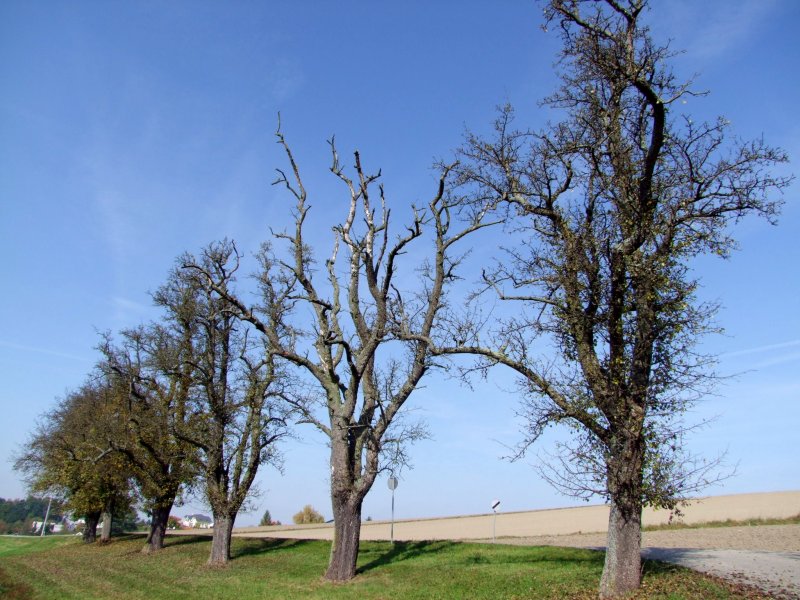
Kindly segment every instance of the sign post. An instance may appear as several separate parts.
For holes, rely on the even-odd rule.
[[[493,511],[493,543],[496,543],[496,526],[497,508],[500,504],[500,500],[494,500],[491,507]]]
[[[399,482],[397,478],[393,475],[391,475],[388,480],[388,488],[392,491],[391,510],[390,540],[393,546],[394,542],[394,491],[397,487]]]

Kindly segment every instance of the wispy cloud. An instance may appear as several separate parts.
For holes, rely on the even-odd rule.
[[[297,93],[303,85],[305,80],[301,67],[297,60],[285,57],[275,60],[271,67],[271,72],[266,75],[270,91],[273,98],[276,102],[281,103],[286,101]]]
[[[747,356],[748,368],[756,370],[782,364],[793,362],[800,360],[800,352],[797,351],[800,346],[800,339],[797,339],[788,341],[742,349],[722,354],[719,358],[726,359],[736,359]]]
[[[687,50],[693,60],[707,61],[719,57],[737,47],[743,45],[770,16],[779,4],[774,0],[740,0],[733,2],[726,1],[709,4],[691,1],[665,3],[663,7],[672,23],[671,29],[680,32],[677,37],[681,39],[680,47]]]
[[[760,362],[755,365],[754,364],[755,368],[764,368],[781,364],[783,364],[800,360],[800,353],[796,352],[771,358]]]
[[[133,224],[128,203],[117,191],[109,188],[96,190],[96,203],[101,215],[103,226],[103,233],[118,274],[121,271],[131,255],[135,252],[137,238]]]
[[[800,339],[797,339],[784,342],[754,347],[735,351],[722,354],[721,356],[725,358],[746,355],[757,354],[799,346],[800,346]]]
[[[141,314],[146,314],[152,311],[152,307],[132,300],[117,296],[116,296],[112,298],[112,300],[116,307],[121,310]]]
[[[56,351],[46,348],[18,344],[2,340],[0,340],[0,346],[26,352],[30,352],[63,358],[83,362],[92,362],[92,359],[82,356]]]

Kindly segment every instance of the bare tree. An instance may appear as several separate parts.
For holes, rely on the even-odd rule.
[[[187,265],[204,273],[213,289],[237,308],[240,316],[261,331],[275,355],[298,367],[311,384],[303,398],[292,401],[304,420],[322,431],[330,441],[331,497],[335,530],[330,562],[325,577],[330,580],[346,580],[354,577],[359,546],[362,503],[380,471],[405,460],[403,446],[426,434],[423,426],[402,419],[401,408],[432,365],[426,341],[445,302],[445,284],[452,279],[459,260],[450,255],[452,246],[470,232],[482,227],[482,213],[473,215],[456,232],[455,201],[445,194],[445,181],[451,168],[444,168],[436,195],[426,208],[414,211],[411,221],[397,238],[390,233],[389,211],[378,174],[368,174],[355,152],[355,179],[345,173],[332,139],[332,173],[347,189],[346,219],[333,227],[334,242],[320,282],[315,276],[313,253],[304,236],[304,225],[309,211],[308,196],[295,159],[280,130],[276,135],[288,158],[291,170],[288,175],[279,169],[279,182],[296,201],[294,231],[273,235],[289,249],[285,256],[279,255],[266,243],[259,254],[261,299],[257,306],[250,306],[213,282],[213,277],[199,265]],[[428,229],[434,248],[430,261],[418,267],[421,284],[415,293],[404,292],[396,281],[398,261],[412,242],[424,237]],[[401,323],[404,330],[416,333],[418,338],[401,340],[395,335]]]
[[[715,307],[699,301],[689,265],[694,256],[711,253],[726,257],[735,246],[729,227],[750,213],[773,220],[780,205],[771,195],[785,187],[790,179],[771,174],[775,165],[786,161],[785,154],[759,140],[744,143],[726,140],[727,122],[697,123],[674,112],[690,86],[676,81],[668,67],[669,49],[656,45],[641,22],[646,0],[551,0],[546,9],[547,24],[559,26],[564,46],[559,65],[562,87],[544,104],[560,110],[563,120],[540,132],[512,129],[512,109],[502,110],[492,140],[468,135],[458,170],[462,192],[472,194],[474,203],[497,202],[504,207],[510,235],[517,243],[506,248],[504,258],[483,274],[484,287],[518,308],[515,316],[499,320],[487,333],[475,319],[449,314],[449,333],[440,334],[435,351],[440,354],[471,353],[479,355],[478,370],[501,364],[519,373],[528,425],[521,453],[550,425],[564,423],[576,435],[549,469],[549,477],[568,493],[604,495],[611,505],[606,558],[600,589],[601,597],[616,597],[640,586],[640,530],[643,505],[671,507],[712,477],[704,463],[685,458],[682,415],[714,382],[712,358],[697,354],[695,343],[714,328],[711,320]]]
[[[191,350],[187,355],[193,382],[187,408],[187,418],[177,423],[176,435],[198,449],[197,457],[206,498],[213,512],[214,528],[209,564],[218,566],[226,564],[230,558],[231,534],[235,519],[253,485],[257,473],[262,464],[277,461],[276,441],[286,433],[285,387],[288,379],[277,366],[273,352],[249,323],[238,318],[225,298],[215,292],[193,271],[177,268],[171,274],[167,283],[156,292],[153,299],[166,310],[165,320],[178,331],[187,328],[192,331]],[[231,294],[236,268],[231,263],[236,253],[233,243],[225,241],[207,246],[199,263],[215,288]],[[179,259],[179,264],[196,262],[195,257],[187,254]]]

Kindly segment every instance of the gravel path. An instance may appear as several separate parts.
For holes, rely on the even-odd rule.
[[[643,537],[643,557],[677,564],[736,582],[755,586],[778,598],[800,598],[800,525],[785,525],[755,526],[685,529],[644,532]],[[545,536],[522,538],[502,538],[499,542],[509,544],[534,545],[551,545],[601,548],[605,546],[606,538],[604,533],[556,536]]]
[[[719,550],[668,548],[645,548],[641,554],[645,558],[658,560],[676,564],[739,583],[743,583],[763,590],[777,598],[800,598],[800,552],[772,552],[741,550]]]

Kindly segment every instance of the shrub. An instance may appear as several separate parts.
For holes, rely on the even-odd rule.
[[[306,505],[302,510],[293,516],[293,520],[295,524],[323,523],[325,518],[310,505]]]

